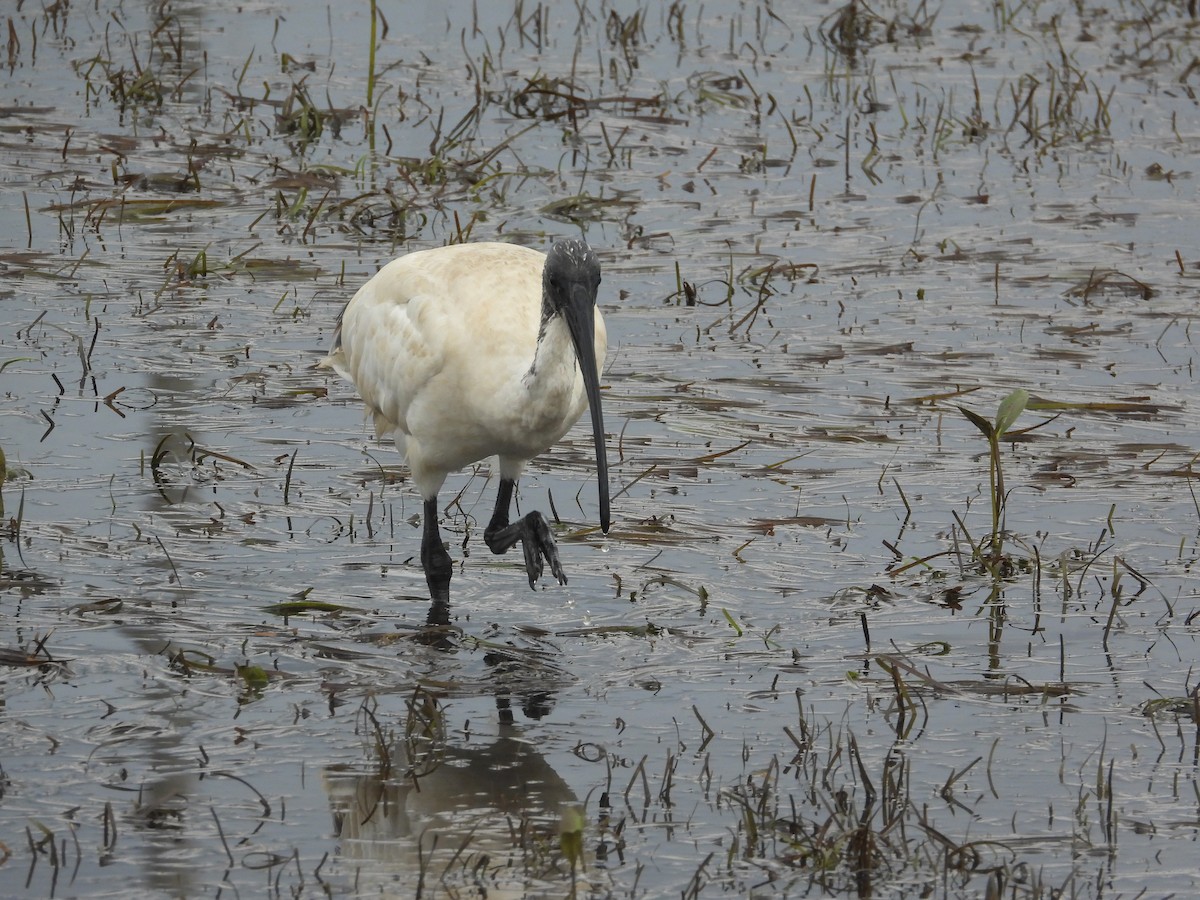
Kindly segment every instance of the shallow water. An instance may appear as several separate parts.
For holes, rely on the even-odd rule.
[[[770,895],[981,896],[990,884],[1013,896],[1187,893],[1200,826],[1195,711],[1198,415],[1194,400],[1196,73],[1196,24],[1181,3],[1108,10],[1053,2],[1002,10],[874,4],[879,20],[834,28],[841,7],[717,3],[621,9],[607,3],[477,8],[457,1],[426,11],[383,5],[369,108],[369,9],[118,3],[13,13],[0,132],[0,445],[7,457],[3,562],[2,892],[7,896],[249,893],[564,896],[572,881],[558,834],[581,809],[585,859],[575,889],[591,896]],[[494,490],[486,465],[447,484],[443,529],[455,560],[453,632],[431,643],[418,553],[420,505],[393,450],[372,439],[352,389],[313,368],[351,291],[395,253],[467,237],[531,243],[581,233],[601,255],[610,349],[604,376],[615,528],[599,534],[587,421],[529,468],[520,506],[555,511],[568,585],[529,589],[516,557],[491,557],[481,539]],[[988,416],[1018,387],[1033,398],[1000,450],[1006,485],[1006,578],[985,571],[972,551],[991,531],[987,443],[957,406]]]

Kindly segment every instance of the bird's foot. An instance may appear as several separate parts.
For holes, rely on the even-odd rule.
[[[448,602],[434,600],[431,604],[427,616],[427,625],[434,628],[448,628],[450,624],[450,608]]]
[[[435,608],[448,608],[450,603],[449,592],[452,570],[452,562],[439,536],[434,542],[422,547],[421,557],[431,600]]]
[[[490,528],[485,533],[485,540],[494,554],[503,554],[513,547],[518,541],[522,544],[527,574],[531,588],[535,588],[537,580],[543,575],[544,563],[548,563],[553,576],[564,586],[568,581],[562,569],[555,542],[546,519],[540,512],[534,511],[527,514],[516,522],[494,530]]]

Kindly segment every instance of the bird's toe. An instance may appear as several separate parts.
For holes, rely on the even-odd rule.
[[[551,572],[560,584],[566,585],[567,580],[562,568],[554,539],[547,522],[542,514],[535,511],[525,516],[526,538],[523,542],[526,560],[527,570],[532,588],[544,571],[543,557],[549,565]]]
[[[543,572],[543,565],[541,557],[541,547],[533,540],[527,540],[522,542],[528,578],[531,589],[536,588],[536,583],[540,578]]]

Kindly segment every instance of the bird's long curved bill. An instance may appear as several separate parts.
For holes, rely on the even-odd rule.
[[[610,500],[604,426],[600,398],[597,361],[595,355],[594,326],[595,300],[582,285],[573,290],[570,300],[565,309],[565,317],[576,351],[588,401],[595,445],[600,506],[600,521],[602,530],[607,533],[610,527]]]

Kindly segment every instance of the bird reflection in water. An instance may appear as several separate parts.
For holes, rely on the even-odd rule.
[[[447,735],[444,708],[431,692],[419,687],[409,699],[402,735],[388,736],[388,728],[366,704],[360,712],[360,728],[370,739],[371,772],[351,766],[326,768],[324,781],[344,862],[361,864],[356,880],[380,878],[381,884],[438,892],[438,885],[456,895],[498,897],[573,896],[581,880],[596,875],[583,861],[582,807],[576,794],[540,751],[538,741],[526,735],[515,721],[514,704],[529,718],[538,719],[551,711],[553,696],[537,689],[497,698],[498,728],[493,737]]]

